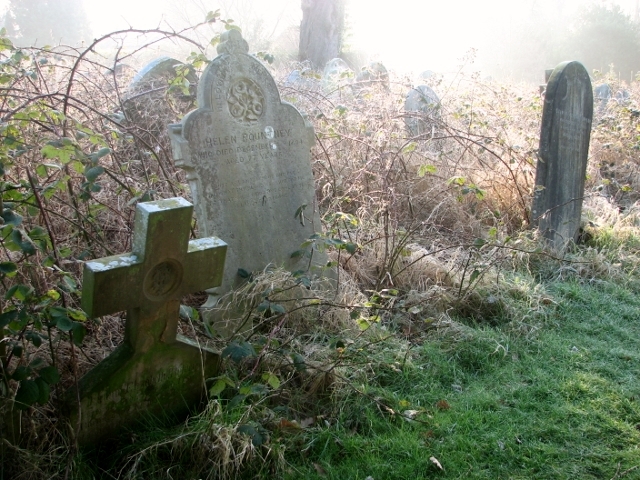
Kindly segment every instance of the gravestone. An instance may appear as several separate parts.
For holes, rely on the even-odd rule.
[[[162,57],[152,61],[139,71],[128,86],[126,96],[123,102],[124,112],[131,125],[135,127],[139,136],[152,146],[162,142],[162,137],[166,136],[166,125],[181,117],[195,106],[195,94],[197,82],[197,77],[192,67],[170,57]]]
[[[435,92],[428,85],[420,85],[410,90],[405,101],[405,123],[411,136],[417,136],[425,134],[432,134],[437,124],[440,117],[440,100]]]
[[[388,90],[390,86],[389,75],[385,66],[380,62],[372,62],[361,68],[356,77],[355,82],[351,85],[353,92],[357,95],[362,95],[375,89],[382,90]]]
[[[243,282],[242,273],[262,270],[269,265],[282,266],[292,271],[307,268],[309,259],[292,259],[291,255],[315,232],[322,228],[315,207],[315,190],[310,158],[310,149],[315,139],[313,131],[296,108],[281,101],[274,79],[261,63],[248,54],[248,44],[236,29],[223,33],[223,41],[218,47],[218,55],[203,72],[198,87],[198,108],[185,116],[181,123],[169,126],[176,165],[186,171],[194,202],[200,235],[224,238],[228,246],[226,263],[222,286],[213,292],[203,311],[204,321],[210,324],[217,322],[208,308],[215,305],[220,295]],[[217,324],[216,331],[227,330]]]
[[[352,83],[355,76],[353,71],[343,59],[339,58],[335,58],[326,63],[324,68],[321,82],[322,84],[322,88],[328,95]]]
[[[532,209],[532,223],[550,243],[555,249],[562,250],[570,242],[575,240],[579,231],[593,112],[593,92],[589,76],[583,65],[576,61],[562,63],[556,67],[550,77],[545,94],[534,195]]]
[[[606,83],[597,86],[594,90],[595,97],[594,99],[598,106],[598,114],[602,114],[606,110],[608,103],[611,98],[611,90],[610,86]]]
[[[136,210],[132,252],[85,262],[84,269],[82,307],[90,317],[98,317],[123,310],[127,311],[124,341],[117,349],[79,381],[79,409],[74,388],[68,393],[72,427],[79,426],[78,437],[80,442],[90,444],[117,434],[122,427],[131,426],[148,415],[173,417],[185,415],[204,398],[205,380],[217,374],[219,355],[177,334],[180,300],[183,295],[219,285],[222,279],[226,247],[225,243],[214,237],[189,240],[193,207],[189,202],[179,197],[138,204]]]

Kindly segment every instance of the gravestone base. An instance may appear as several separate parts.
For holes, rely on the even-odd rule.
[[[176,341],[170,344],[158,342],[144,352],[137,352],[127,344],[122,344],[111,355],[83,377],[79,383],[80,408],[78,408],[75,389],[69,390],[67,400],[70,406],[70,423],[72,428],[80,427],[77,433],[79,443],[87,445],[105,439],[114,437],[123,423],[133,427],[151,416],[161,419],[168,416],[172,419],[183,418],[206,398],[205,392],[206,380],[218,374],[220,358],[217,353],[197,345],[194,341],[178,335]]]

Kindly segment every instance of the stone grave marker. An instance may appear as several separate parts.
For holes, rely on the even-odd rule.
[[[219,285],[222,279],[226,248],[226,244],[213,236],[189,241],[193,206],[181,197],[137,204],[132,252],[85,262],[84,270],[82,306],[90,317],[98,317],[123,310],[127,311],[124,341],[115,351],[81,379],[79,383],[80,404],[78,409],[75,387],[68,393],[72,427],[79,425],[79,442],[88,444],[113,436],[123,427],[132,426],[147,415],[176,417],[186,414],[204,398],[205,380],[217,374],[219,355],[177,334],[180,300],[183,295]]]
[[[218,47],[218,55],[203,72],[198,87],[198,108],[185,116],[181,123],[169,126],[176,165],[186,171],[194,202],[200,235],[224,238],[228,246],[227,257],[222,286],[213,292],[203,311],[204,321],[210,324],[217,322],[208,309],[216,304],[218,296],[245,281],[239,273],[261,271],[269,265],[282,266],[292,271],[308,267],[309,258],[292,259],[291,254],[316,231],[320,231],[321,225],[315,207],[315,190],[310,158],[310,149],[315,139],[313,131],[296,108],[281,101],[275,81],[266,68],[248,53],[248,44],[236,29],[223,33],[223,41]],[[220,334],[225,329],[218,324],[215,328]]]
[[[337,90],[352,83],[354,79],[355,75],[353,71],[343,59],[339,58],[334,58],[326,63],[324,68],[321,82],[323,91],[328,94],[334,93]]]
[[[427,133],[432,133],[440,117],[440,100],[436,93],[428,85],[420,85],[410,90],[405,101],[405,124],[411,136],[418,136]]]
[[[195,96],[197,81],[197,77],[192,68],[180,61],[170,57],[161,57],[149,63],[138,72],[128,86],[126,96],[123,102],[123,108],[128,120],[138,130],[137,134],[152,146],[161,143],[162,137],[166,138],[166,125],[181,117],[195,106]],[[181,69],[183,74],[179,75]]]
[[[582,64],[574,61],[562,63],[556,67],[550,77],[545,94],[534,195],[532,209],[532,223],[550,243],[555,249],[562,250],[569,243],[575,240],[579,231],[583,198],[591,128],[593,115],[593,92],[589,76]]]
[[[353,91],[358,95],[371,90],[378,86],[381,89],[388,90],[390,87],[389,73],[385,66],[381,62],[372,62],[362,68],[358,73],[352,86]]]

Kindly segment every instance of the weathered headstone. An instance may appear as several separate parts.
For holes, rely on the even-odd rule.
[[[405,101],[405,123],[412,137],[427,133],[432,133],[440,117],[440,100],[435,92],[428,85],[420,85],[410,90]]]
[[[192,67],[170,57],[161,57],[149,63],[139,71],[128,86],[126,96],[123,102],[124,111],[132,126],[137,128],[139,136],[152,145],[158,144],[161,137],[166,136],[166,124],[174,121],[195,107],[195,94],[197,82],[197,77]]]
[[[608,103],[611,98],[612,94],[610,86],[606,83],[596,86],[594,92],[594,103],[597,104],[597,111],[598,115],[602,115],[606,111]]]
[[[579,231],[583,198],[591,128],[593,115],[593,92],[589,76],[583,65],[576,61],[562,63],[554,69],[547,86],[544,102],[538,160],[532,211],[532,225],[537,227],[543,236],[548,239],[554,248],[561,250],[570,242],[575,240]]]
[[[312,128],[292,105],[282,102],[276,85],[271,75],[261,63],[248,54],[248,45],[237,30],[230,30],[223,35],[223,41],[218,47],[218,55],[203,72],[198,88],[198,109],[191,112],[178,124],[169,126],[176,165],[185,170],[192,193],[200,233],[204,236],[215,235],[227,241],[228,249],[223,282],[204,307],[216,305],[216,297],[242,282],[242,272],[261,271],[270,264],[294,270],[305,268],[309,260],[292,259],[291,254],[321,226],[314,206],[315,190],[309,152],[315,138]],[[202,312],[204,320],[209,323],[213,320],[206,309]]]
[[[354,83],[354,87],[368,87],[377,85],[385,89],[389,89],[390,84],[388,71],[384,65],[380,62],[371,62],[359,71],[356,77],[356,83]]]
[[[193,206],[183,198],[176,198],[137,204],[132,252],[85,262],[82,307],[91,318],[127,310],[124,343],[79,381],[79,408],[75,388],[70,391],[71,425],[78,428],[79,441],[88,444],[115,434],[123,427],[133,425],[147,415],[164,416],[180,416],[186,413],[200,402],[205,392],[205,380],[216,374],[219,362],[218,355],[177,334],[180,300],[183,295],[219,285],[222,279],[226,247],[225,243],[214,237],[189,241]]]
[[[335,58],[326,63],[323,72],[322,81],[322,87],[326,94],[330,94],[352,83],[355,77],[353,70],[348,65],[345,61],[340,58]]]

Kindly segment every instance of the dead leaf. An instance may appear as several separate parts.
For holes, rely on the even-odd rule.
[[[280,429],[287,430],[298,430],[301,428],[299,424],[297,422],[288,420],[283,418],[284,419],[281,419],[278,426]]]
[[[451,408],[450,404],[445,400],[440,400],[436,403],[436,407],[440,410],[447,410]]]
[[[433,456],[432,455],[429,459],[437,468],[443,471],[445,471],[444,470],[441,464],[438,459]]]
[[[319,475],[324,476],[326,475],[326,472],[322,466],[317,463],[313,463],[313,465],[315,469]]]
[[[314,424],[315,422],[315,418],[313,417],[309,417],[300,421],[300,425],[302,428],[306,428]]]

